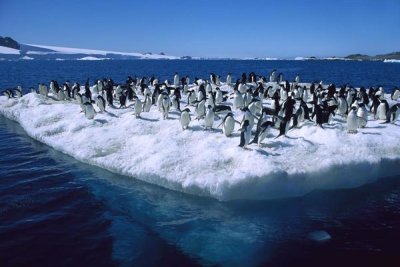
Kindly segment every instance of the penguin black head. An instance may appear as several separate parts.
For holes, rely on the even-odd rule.
[[[182,112],[186,112],[190,113],[190,109],[188,108],[186,108],[182,110]]]
[[[364,107],[366,105],[363,103],[358,103],[359,108],[360,107]]]

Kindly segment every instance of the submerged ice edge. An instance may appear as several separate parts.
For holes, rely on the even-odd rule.
[[[348,135],[344,135],[337,129],[329,129],[325,132],[312,126],[304,126],[292,134],[290,138],[279,140],[273,148],[268,147],[263,149],[254,147],[252,152],[237,147],[238,138],[226,138],[221,134],[190,130],[182,132],[176,120],[154,122],[134,119],[131,110],[112,110],[117,118],[104,114],[99,114],[94,121],[88,121],[81,113],[77,104],[55,102],[33,94],[29,94],[20,99],[7,99],[1,96],[0,105],[0,113],[9,119],[17,121],[31,137],[83,162],[103,168],[112,172],[129,176],[170,189],[196,195],[212,197],[221,200],[246,199],[266,199],[299,196],[316,189],[356,187],[384,176],[399,174],[398,165],[400,156],[395,125],[388,125],[384,130],[377,124],[376,133],[382,132],[385,136]],[[154,119],[160,115],[156,111],[148,113],[149,119]],[[335,138],[338,134],[344,140],[342,145]],[[309,135],[309,140],[305,141],[299,138],[303,135]],[[325,142],[330,137],[333,143]],[[151,130],[143,130],[146,125]],[[369,153],[376,151],[375,155]]]

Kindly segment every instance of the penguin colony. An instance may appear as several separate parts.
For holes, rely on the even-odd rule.
[[[383,123],[395,123],[400,115],[400,89],[395,87],[389,99],[385,99],[384,89],[380,86],[376,89],[372,87],[367,90],[363,87],[358,90],[349,85],[344,85],[338,88],[333,84],[325,86],[322,82],[306,84],[300,82],[300,75],[296,76],[293,82],[285,81],[282,74],[273,69],[268,78],[252,73],[248,74],[244,73],[234,83],[230,72],[226,78],[226,83],[222,83],[219,76],[211,72],[209,80],[195,78],[192,84],[188,76],[181,78],[175,73],[172,83],[167,80],[161,83],[156,77],[146,78],[133,78],[129,76],[124,84],[117,84],[111,79],[99,79],[90,87],[88,79],[83,87],[78,83],[70,84],[69,80],[60,86],[56,80],[51,81],[48,88],[45,84],[39,84],[37,92],[31,87],[31,91],[46,97],[52,97],[60,101],[74,101],[79,104],[87,119],[93,119],[97,112],[107,112],[108,107],[113,108],[132,108],[134,117],[140,119],[142,114],[156,108],[160,113],[160,118],[167,120],[171,111],[176,111],[180,113],[180,127],[184,130],[190,129],[190,122],[195,119],[204,121],[204,130],[212,130],[216,128],[222,128],[223,135],[230,137],[235,131],[236,123],[240,137],[239,146],[245,148],[249,145],[254,143],[262,146],[264,139],[268,137],[277,138],[307,123],[323,128],[325,124],[329,124],[334,116],[340,116],[345,122],[348,133],[357,133],[358,129],[367,127],[369,115]],[[22,89],[19,85],[16,89],[7,89],[3,93],[7,98],[22,97]],[[241,116],[235,119],[233,111],[240,111]],[[273,135],[271,129],[276,129],[280,133],[276,136]],[[221,89],[221,85],[225,85],[226,91]],[[93,107],[95,103],[98,111]],[[94,100],[92,94],[97,96]]]

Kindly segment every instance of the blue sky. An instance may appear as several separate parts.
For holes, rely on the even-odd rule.
[[[181,56],[185,55],[217,57],[283,57],[306,56],[341,56],[356,52],[370,54],[375,54],[400,51],[400,0],[277,0],[273,1],[261,0],[232,1],[224,0],[149,0],[142,1],[100,0],[50,0],[0,0],[0,36],[10,36],[23,43],[27,43],[131,52],[158,52],[163,51],[168,54]]]

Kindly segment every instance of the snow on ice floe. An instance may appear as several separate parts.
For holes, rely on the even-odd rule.
[[[370,117],[366,128],[360,129],[358,134],[348,134],[345,127],[344,119],[337,115],[332,122],[323,129],[311,123],[304,123],[300,128],[289,131],[286,137],[264,139],[265,146],[261,148],[256,145],[250,145],[248,151],[238,147],[239,141],[238,124],[233,136],[228,138],[223,135],[221,130],[204,131],[203,120],[198,121],[193,119],[188,130],[182,131],[179,121],[179,112],[171,111],[169,120],[163,120],[161,114],[156,106],[152,106],[150,112],[141,114],[142,118],[136,119],[129,102],[126,109],[107,108],[107,113],[97,113],[94,120],[87,120],[77,103],[69,101],[59,101],[30,92],[21,98],[12,98],[0,97],[0,113],[8,118],[19,122],[30,136],[52,147],[81,161],[115,172],[168,188],[192,194],[211,197],[222,200],[243,199],[265,199],[296,196],[305,194],[315,189],[322,189],[355,187],[385,176],[399,173],[400,143],[400,131],[399,124],[385,124]],[[242,116],[240,111],[234,111],[235,116],[239,121]],[[227,86],[223,85],[222,90],[228,90]],[[277,134],[277,130],[273,130],[274,138]],[[217,120],[214,127],[221,122]],[[190,107],[193,115],[194,108]]]

